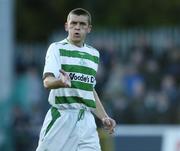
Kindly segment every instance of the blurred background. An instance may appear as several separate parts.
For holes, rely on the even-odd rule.
[[[93,21],[92,22],[93,28],[87,39],[87,43],[98,49],[101,56],[99,70],[97,76],[97,82],[96,89],[100,97],[105,108],[111,117],[115,119],[118,125],[114,135],[110,136],[101,129],[102,125],[97,119],[101,141],[103,151],[180,151],[180,132],[179,128],[180,118],[180,16],[180,0],[153,0],[149,1],[139,0],[134,1],[130,0],[123,1],[113,0],[77,0],[0,0],[0,108],[0,151],[34,151],[37,146],[39,132],[45,115],[49,107],[48,100],[48,91],[43,88],[42,81],[42,73],[44,65],[44,60],[47,49],[50,43],[66,38],[67,34],[64,30],[64,24],[69,11],[77,7],[83,7],[91,12]]]

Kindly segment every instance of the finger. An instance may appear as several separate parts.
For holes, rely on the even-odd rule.
[[[104,130],[108,131],[109,134],[113,134],[114,132],[114,128],[110,127],[104,127]]]
[[[65,75],[68,81],[72,81],[71,80],[68,74]]]
[[[113,134],[114,132],[114,128],[110,130],[110,134]]]
[[[62,69],[58,71],[63,74],[68,80],[71,80],[68,74]]]
[[[110,120],[111,125],[113,128],[117,125],[116,124],[115,120],[111,119]]]
[[[63,73],[60,73],[60,77],[59,78],[63,84],[65,88],[66,87],[71,87],[71,81],[68,79],[66,75],[63,75]]]
[[[107,127],[111,126],[111,123],[109,119],[105,119],[107,120],[105,121],[107,126],[109,126]]]
[[[69,80],[66,81],[67,87],[71,87],[71,81]]]
[[[111,125],[111,123],[109,119],[110,118],[104,118],[103,123],[104,125],[109,126]]]
[[[68,74],[62,69],[60,69],[59,72],[63,74],[68,80],[71,80]]]
[[[63,74],[69,81],[70,79],[70,78],[68,74],[62,69],[58,71]]]
[[[112,126],[109,128],[109,131],[112,135],[114,133],[115,129],[116,128]]]
[[[71,87],[71,83],[67,81],[65,81],[64,84],[65,87]]]
[[[108,128],[109,132],[109,134],[113,134],[115,129],[114,130],[115,126],[115,122],[114,124],[113,120],[111,120],[111,124]]]
[[[66,75],[66,72],[62,69],[61,69],[58,71],[64,75]]]
[[[114,129],[115,126],[116,128],[116,123],[114,119],[112,122],[114,122],[112,124]]]
[[[59,76],[59,77],[62,81],[63,83],[65,81],[65,77],[61,72]]]

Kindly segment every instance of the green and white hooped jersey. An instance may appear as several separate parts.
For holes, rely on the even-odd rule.
[[[59,72],[60,69],[62,69],[69,74],[69,75],[71,79],[71,88],[63,88],[53,89],[50,91],[49,98],[49,102],[51,105],[60,109],[78,109],[83,107],[87,107],[94,108],[96,107],[95,99],[93,93],[93,89],[96,83],[96,82],[95,78],[98,66],[99,60],[99,52],[95,49],[85,44],[84,45],[83,47],[78,47],[69,43],[66,39],[65,40],[51,44],[47,51],[45,63],[44,72],[45,73],[49,72],[54,74],[56,78],[59,78],[60,73]]]

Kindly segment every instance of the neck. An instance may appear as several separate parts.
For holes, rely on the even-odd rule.
[[[83,47],[84,43],[83,41],[79,42],[75,42],[73,41],[68,37],[67,36],[67,40],[72,44],[78,47]]]

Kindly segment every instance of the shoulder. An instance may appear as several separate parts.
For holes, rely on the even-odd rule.
[[[95,48],[87,44],[86,45],[87,49],[89,49],[95,56],[99,57],[99,55],[100,55],[98,50]]]
[[[50,47],[63,47],[63,46],[68,44],[69,43],[64,40],[61,41],[55,42],[54,42],[50,44]]]
[[[48,50],[51,51],[56,51],[62,48],[66,45],[68,44],[65,40],[61,40],[63,41],[55,42],[51,43],[49,46]]]
[[[65,38],[64,40],[57,42],[56,42],[53,44],[63,46],[69,44],[67,40]]]

